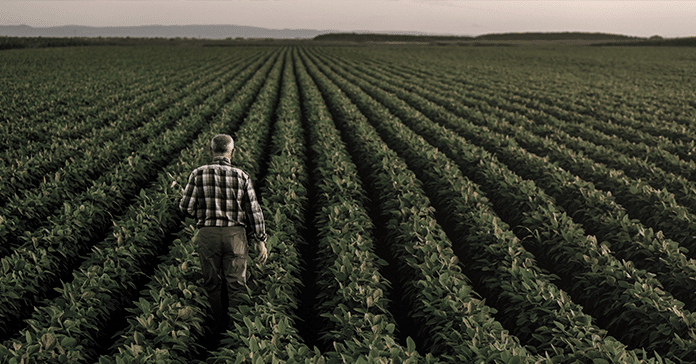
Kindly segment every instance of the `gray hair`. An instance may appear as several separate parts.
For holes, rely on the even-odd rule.
[[[231,153],[234,148],[234,141],[232,137],[226,134],[218,134],[213,137],[211,143],[211,152],[215,154],[222,154]]]

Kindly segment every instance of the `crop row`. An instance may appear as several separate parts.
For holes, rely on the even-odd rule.
[[[334,75],[334,77],[351,96],[390,144],[394,144],[399,152],[409,161],[442,211],[446,222],[452,225],[451,236],[457,236],[455,250],[468,253],[467,274],[477,278],[479,286],[499,298],[494,300],[506,315],[503,322],[527,342],[532,343],[538,352],[550,351],[554,354],[553,361],[585,360],[597,359],[630,361],[628,356],[622,349],[626,346],[607,336],[606,332],[591,324],[592,318],[583,313],[581,307],[570,300],[568,296],[551,282],[550,277],[537,266],[533,255],[524,249],[507,225],[496,216],[490,203],[485,199],[479,187],[464,177],[457,166],[413,131],[406,127],[384,107],[369,97],[359,88],[350,84]],[[403,112],[400,116],[410,118],[412,122],[427,125],[431,122],[403,102],[365,83],[350,77],[383,102],[391,106],[398,105]],[[450,136],[451,143],[462,142]],[[561,308],[560,312],[553,309],[557,305]],[[633,362],[639,362],[634,356]]]
[[[396,337],[396,322],[390,310],[388,295],[391,290],[391,285],[380,272],[386,262],[376,254],[376,240],[373,233],[374,226],[365,207],[367,199],[355,164],[352,160],[317,85],[308,73],[303,61],[296,52],[299,79],[309,126],[316,180],[315,215],[314,222],[318,229],[317,274],[317,288],[320,292],[317,297],[317,309],[323,317],[320,329],[325,345],[332,342],[337,353],[327,356],[330,361],[342,360],[351,362],[372,361],[380,357],[393,362],[421,362],[421,357],[415,350],[415,344],[409,339],[405,348],[398,343]]]
[[[3,86],[38,100],[0,97],[1,105],[12,105],[11,118],[36,110],[26,125],[12,125],[16,139],[3,139],[3,155],[16,159],[0,165],[2,204],[0,231],[4,252],[0,282],[0,363],[63,362],[135,363],[150,362],[286,362],[290,363],[515,362],[540,363],[565,362],[690,362],[696,352],[691,226],[679,214],[691,219],[693,162],[688,157],[690,129],[687,113],[667,110],[667,121],[648,115],[658,103],[647,93],[632,95],[627,102],[636,112],[616,101],[620,88],[574,102],[582,90],[562,92],[558,99],[540,86],[552,79],[525,65],[517,75],[492,57],[489,64],[471,64],[471,76],[451,57],[507,56],[507,51],[432,49],[441,59],[397,47],[368,50],[353,48],[272,48],[203,50],[168,71],[127,58],[108,60],[131,68],[99,84],[99,76],[79,77],[99,68],[99,62],[78,63],[75,70],[48,65],[32,67],[58,70],[53,76],[25,75],[40,87],[32,91],[18,81]],[[182,220],[176,206],[189,172],[207,161],[210,136],[223,132],[234,136],[237,148],[232,162],[251,174],[266,218],[269,258],[264,266],[249,261],[249,290],[229,312],[230,326],[220,339],[206,328],[211,320],[206,292],[202,290],[193,219]],[[39,131],[60,136],[54,151],[39,143],[19,145]],[[585,54],[568,61],[566,79],[582,85],[578,71]],[[63,86],[95,92],[72,98],[52,92]],[[610,98],[613,105],[590,110],[598,100]],[[124,54],[142,54],[157,60],[156,54],[127,49]],[[531,58],[528,49],[508,51]],[[636,136],[609,135],[622,129]],[[62,50],[53,55],[75,56]]]
[[[478,176],[479,180],[486,181],[482,178],[486,178],[485,175],[486,173],[490,174],[488,178],[490,182],[487,182],[491,188],[499,189],[497,191],[493,190],[496,194],[501,192],[501,187],[506,185],[508,185],[511,187],[516,185],[520,186],[520,185],[524,186],[525,183],[509,175],[506,178],[504,174],[496,176],[500,171],[495,171],[501,167],[496,167],[492,169],[489,167],[489,172],[485,172],[486,168],[485,165],[490,162],[479,162],[482,160],[490,160],[490,157],[485,157],[485,154],[480,156],[480,152],[474,153],[469,152],[468,154],[471,155],[470,160],[464,161],[461,162],[462,168],[466,167],[467,170],[470,170],[471,168],[482,169],[484,174],[483,176]],[[531,230],[544,231],[544,224],[548,224],[547,223],[542,222],[548,218],[538,214],[535,218],[534,215],[528,215],[531,213],[536,214],[539,209],[543,210],[546,208],[542,205],[532,203],[532,205],[528,207],[518,206],[513,202],[515,200],[510,200],[510,197],[505,197],[503,202],[498,205],[501,210],[504,203],[506,212],[512,210],[512,211],[519,210],[523,212],[530,211],[525,213],[526,217],[517,219],[512,221],[513,225],[524,224]],[[413,118],[414,112],[409,110],[408,105],[404,105],[403,102],[397,106],[392,105],[391,109],[398,114],[403,117],[409,118],[413,120],[408,124],[420,133],[428,133],[424,128],[426,124],[421,120],[417,120]],[[467,152],[459,146],[466,145],[466,141],[462,140],[457,141],[456,137],[449,147],[441,143],[443,142],[436,142],[435,145],[444,150],[448,150],[444,148],[455,149],[456,151],[449,155],[455,155],[459,158],[463,158]],[[657,336],[657,332],[654,328],[662,327],[665,322],[670,322],[667,320],[663,321],[659,320],[652,326],[645,327],[649,332],[644,334],[640,333],[635,338],[647,338],[647,334],[649,333],[653,336],[650,337],[654,340]],[[517,191],[523,192],[522,196],[525,196],[525,199],[527,199],[530,193],[534,191],[533,187],[529,186],[527,191],[517,187]],[[667,300],[664,304],[666,308],[665,312],[669,312],[669,308],[674,306],[669,305],[669,296],[667,296]],[[542,220],[538,220],[542,225],[533,226],[535,225],[528,225],[533,221],[532,218]],[[575,277],[572,278],[576,280],[574,284],[578,285],[577,280],[578,273],[582,270],[575,269]],[[654,297],[655,293],[651,292],[654,288],[652,290],[650,289],[646,292],[647,296],[645,297]],[[379,116],[375,115],[370,119],[377,120],[384,119],[384,116]],[[661,347],[664,344],[653,344],[653,348]],[[674,307],[679,307],[684,305],[682,303],[677,302]],[[514,197],[514,193],[520,193],[518,192],[514,192],[514,187],[510,192],[506,192],[505,194],[512,193]],[[634,319],[633,323],[643,322],[637,319]],[[581,236],[577,236],[579,237],[573,239],[580,239],[580,241],[585,238]],[[602,306],[606,310],[607,305],[601,304],[597,306]],[[631,275],[635,276],[636,272],[632,270]],[[552,238],[554,233],[552,233],[548,238]],[[542,197],[542,201],[549,198]],[[605,254],[595,255],[596,256],[607,255]],[[623,268],[617,268],[619,272]],[[639,272],[639,276],[645,274]],[[689,315],[688,312],[684,312],[685,315]],[[496,185],[501,186],[499,187],[491,187]],[[681,335],[688,337],[685,333]],[[480,165],[477,167],[473,167],[477,164]],[[506,179],[512,182],[505,182]],[[562,241],[568,238],[562,238],[561,241]],[[339,63],[338,61],[335,61],[334,64]],[[491,186],[490,184],[491,182],[495,183]],[[581,232],[576,227],[575,230]],[[676,345],[681,342],[678,340]],[[343,85],[344,89],[348,87]],[[674,318],[678,321],[679,321],[679,318]],[[683,349],[674,349],[678,351]],[[363,74],[360,78],[364,78]],[[552,204],[552,201],[547,202]],[[609,264],[610,266],[616,264]],[[597,270],[593,270],[589,272],[596,271]],[[564,234],[565,235],[572,235],[570,234]],[[622,334],[626,337],[625,333]],[[492,163],[496,163],[494,160]],[[571,254],[577,254],[576,252]],[[389,97],[387,96],[381,96],[384,97]],[[437,115],[442,115],[441,113]],[[533,199],[530,200],[533,202]],[[608,259],[611,261],[611,258]],[[652,284],[655,286],[655,283]],[[656,286],[659,287],[659,284]],[[505,169],[503,166],[503,170]],[[671,335],[667,335],[668,337]]]
[[[396,70],[393,64],[386,65],[382,62],[369,64],[398,77],[409,75],[426,78],[431,86],[430,90],[445,96],[449,100],[444,106],[454,112],[471,107],[479,113],[498,113],[503,110],[526,116],[536,124],[526,123],[525,128],[533,127],[537,130],[545,130],[544,135],[554,139],[564,135],[550,130],[562,130],[573,136],[582,137],[594,143],[600,143],[614,149],[619,148],[621,152],[635,157],[639,160],[651,161],[675,173],[693,170],[694,153],[693,130],[686,135],[682,135],[693,127],[693,115],[690,120],[677,116],[668,128],[674,132],[656,132],[652,134],[641,129],[656,123],[668,123],[661,117],[656,119],[652,113],[648,113],[649,120],[636,121],[629,125],[615,120],[616,116],[606,116],[597,110],[605,107],[604,103],[594,104],[590,107],[577,105],[587,100],[582,98],[564,98],[562,93],[514,87],[495,87],[491,82],[461,83],[461,75],[437,72],[434,68],[425,69],[414,64],[401,63],[401,68]],[[634,115],[634,111],[641,105],[631,105],[630,115],[617,117],[622,120],[630,120]],[[662,113],[668,109],[667,104],[674,99],[663,99],[658,111]],[[620,158],[605,160],[614,165],[625,162]],[[676,141],[669,140],[669,136],[677,133]],[[683,108],[674,107],[670,109],[682,113]]]
[[[82,200],[66,202],[63,215],[51,221],[49,226],[38,231],[32,240],[32,244],[24,248],[18,249],[3,259],[2,287],[3,291],[1,317],[7,324],[2,326],[6,333],[15,326],[8,324],[23,316],[26,309],[44,297],[48,290],[62,273],[71,268],[91,241],[98,238],[106,224],[110,224],[110,211],[114,211],[114,206],[125,203],[128,199],[128,194],[137,194],[140,184],[147,183],[151,176],[169,162],[170,157],[185,147],[192,136],[196,135],[207,125],[222,102],[235,91],[228,89],[207,100],[208,104],[194,109],[189,116],[179,121],[177,128],[168,130],[157,137],[138,154],[130,157],[112,173],[114,183],[103,182],[95,183]],[[246,98],[253,98],[253,94]]]
[[[265,361],[302,362],[307,355],[313,354],[299,333],[297,311],[300,304],[299,299],[302,284],[301,277],[303,266],[300,252],[308,243],[304,238],[308,193],[309,176],[306,165],[306,153],[297,86],[295,82],[292,59],[289,52],[285,52],[281,86],[269,153],[268,170],[259,194],[263,204],[268,240],[269,257],[264,266],[256,267],[257,276],[252,277],[250,295],[236,313],[234,324],[236,332],[227,333],[229,344],[209,357],[208,362],[222,362],[226,360],[260,358]]]
[[[485,127],[480,127],[456,118],[439,118],[443,124],[494,153],[517,173],[534,181],[556,199],[559,205],[578,222],[602,241],[610,242],[613,253],[622,259],[633,261],[639,267],[657,274],[660,281],[668,290],[683,301],[689,310],[693,310],[694,280],[691,273],[694,268],[694,261],[683,254],[686,250],[677,243],[650,229],[645,227],[638,221],[630,219],[626,210],[615,202],[611,194],[596,189],[592,185],[539,157],[517,146],[516,141],[524,145],[529,145],[540,139],[523,129],[507,127],[508,130],[514,130],[515,140],[496,133]],[[504,119],[496,121],[491,113],[487,119],[487,124],[495,129],[503,129],[496,125],[505,124]],[[408,99],[409,96],[397,87],[384,86]],[[442,115],[442,111],[431,107],[430,115]],[[562,151],[561,146],[554,146],[553,151]],[[444,104],[444,99],[434,99]],[[411,98],[412,102],[424,102]],[[549,141],[537,141],[538,145]],[[401,110],[393,106],[391,110]],[[366,73],[360,73],[364,79]]]
[[[140,298],[135,307],[128,310],[133,314],[129,319],[129,325],[120,332],[120,339],[111,347],[119,349],[117,354],[100,356],[100,363],[139,362],[146,360],[166,360],[170,362],[189,362],[203,351],[202,342],[211,336],[203,327],[209,307],[206,293],[199,284],[195,274],[201,270],[195,244],[196,227],[192,225],[193,221],[187,219],[187,227],[173,244],[172,251],[165,256],[165,261],[158,267],[155,279],[148,285],[150,294]],[[204,164],[209,156],[209,141],[211,136],[218,133],[240,134],[249,129],[249,118],[245,117],[255,106],[254,100],[257,94],[261,95],[268,80],[273,80],[278,64],[278,55],[264,62],[264,66],[255,73],[253,77],[239,92],[236,98],[221,110],[209,133],[203,135],[190,152],[191,157],[196,157],[189,163],[176,165],[175,192],[169,208],[176,211],[179,194],[191,170],[199,165]]]
[[[152,93],[168,93],[167,85],[176,85],[176,80],[183,76],[188,78],[203,70],[217,67],[228,62],[212,58],[205,61],[174,64],[169,60],[170,67],[159,67],[155,68],[144,66],[156,56],[160,62],[164,61],[162,55],[152,51],[141,50],[126,54],[113,54],[123,50],[116,48],[102,52],[85,49],[79,52],[62,50],[50,52],[16,52],[3,54],[4,64],[13,66],[5,69],[8,74],[2,75],[4,81],[0,98],[1,112],[5,119],[19,121],[2,125],[3,131],[0,144],[2,151],[15,154],[18,148],[26,148],[34,154],[46,149],[57,140],[77,138],[90,132],[96,119],[108,123],[115,121],[122,116],[114,105],[131,103],[137,107],[140,98]],[[66,67],[64,62],[69,62],[74,67]],[[124,67],[121,61],[133,67]]]
[[[543,156],[548,156],[551,162],[558,162],[560,166],[588,181],[593,182],[598,188],[612,192],[618,202],[625,206],[633,216],[642,220],[646,225],[658,230],[663,230],[667,236],[678,242],[691,251],[694,233],[693,216],[694,187],[692,183],[677,175],[663,171],[655,165],[637,166],[627,158],[610,154],[608,151],[596,151],[590,143],[571,138],[564,138],[565,144],[559,145],[552,141],[533,136],[529,130],[536,131],[540,128],[530,127],[523,115],[490,108],[475,113],[464,111],[458,106],[459,115],[465,117],[481,126],[487,126],[492,130],[514,136],[520,145]],[[452,105],[449,100],[437,96],[433,89],[442,88],[434,86],[427,91],[421,91],[429,100],[444,105]],[[599,157],[603,162],[615,158],[620,162],[625,161],[629,163],[610,163],[619,169],[612,169],[587,157],[589,153]],[[637,179],[629,177],[627,172],[636,176],[636,166],[643,172],[652,171]],[[687,205],[683,206],[676,201],[675,196],[663,187],[669,186]],[[398,86],[413,90],[414,85],[405,86],[403,83]],[[681,170],[686,170],[690,164],[681,163]],[[656,183],[664,189],[654,189],[651,183]],[[482,103],[477,103],[476,108],[483,108]],[[555,133],[555,140],[563,133]],[[576,152],[566,145],[575,146]],[[549,131],[541,135],[547,136]],[[484,137],[488,134],[480,134]]]
[[[585,50],[575,53],[559,52],[540,59],[533,49],[514,52],[491,51],[497,58],[489,58],[489,64],[463,62],[461,58],[469,58],[466,52],[476,56],[478,52],[444,51],[431,53],[426,56],[413,52],[399,52],[402,59],[418,57],[420,62],[399,62],[398,66],[382,58],[380,62],[394,68],[417,70],[428,79],[438,78],[447,80],[455,87],[466,87],[469,92],[488,90],[487,94],[503,96],[499,100],[512,99],[509,95],[518,95],[530,100],[535,110],[544,106],[561,106],[569,110],[577,117],[596,119],[600,126],[620,131],[616,134],[626,138],[640,138],[640,129],[659,127],[668,134],[676,133],[677,138],[686,129],[693,129],[693,104],[688,103],[693,91],[680,75],[689,72],[689,65],[678,60],[687,53],[681,50],[638,52],[634,50],[617,48],[609,50]],[[515,67],[509,67],[513,52],[518,59],[524,58],[531,62],[517,62]],[[657,59],[669,66],[657,68],[652,67]],[[426,63],[437,56],[436,65]],[[498,72],[505,73],[504,77],[491,76]],[[684,144],[694,146],[693,140],[686,140]],[[589,67],[594,77],[587,77]],[[631,129],[627,122],[636,127]],[[376,52],[374,59],[380,58]],[[665,138],[648,138],[654,140]]]
[[[181,98],[214,79],[225,71],[222,65],[207,67],[178,75],[172,79],[156,82],[140,95],[123,99],[119,104],[109,100],[110,104],[98,105],[99,113],[88,118],[83,122],[89,130],[78,139],[67,138],[57,131],[42,131],[42,134],[57,136],[49,142],[43,144],[28,135],[16,134],[27,142],[4,152],[2,175],[8,177],[1,182],[0,193],[4,203],[15,194],[21,199],[25,190],[36,186],[40,183],[43,176],[60,169],[67,163],[89,165],[93,162],[86,158],[96,158],[104,144],[115,144],[119,146],[130,138],[142,138],[143,136],[137,129],[173,104],[182,102]],[[197,71],[209,73],[210,76],[192,81],[196,76]],[[75,121],[67,122],[52,120],[52,125],[71,125]],[[162,92],[165,84],[177,91]],[[173,121],[177,114],[170,111],[169,119]],[[86,175],[93,179],[97,178],[92,172]],[[85,111],[77,110],[75,112],[82,115]],[[124,138],[126,132],[134,135]],[[38,128],[34,125],[30,124],[33,131]],[[179,110],[185,105],[179,104]]]
[[[186,67],[158,68],[148,72],[142,68],[115,67],[106,76],[102,72],[104,65],[120,58],[104,59],[75,59],[73,69],[56,67],[62,57],[55,54],[34,54],[35,60],[23,59],[24,64],[9,69],[16,73],[3,84],[2,112],[7,120],[18,121],[3,124],[3,140],[0,144],[3,150],[3,163],[33,157],[39,154],[51,154],[51,145],[66,143],[71,144],[76,140],[92,133],[94,128],[106,127],[119,121],[129,109],[131,114],[146,106],[150,99],[177,92],[178,88],[168,89],[166,85],[179,86],[186,79],[190,80],[199,72],[219,68],[223,64],[189,63]],[[21,75],[23,68],[34,65],[30,75]],[[137,57],[145,58],[153,56],[142,51]],[[65,56],[79,58],[78,53]],[[40,66],[35,66],[40,61],[46,61]],[[98,79],[95,74],[102,74]]]
[[[614,252],[624,259],[636,262],[638,266],[661,275],[663,284],[683,297],[684,301],[690,304],[693,284],[690,275],[692,261],[684,256],[684,249],[673,241],[653,232],[637,221],[629,219],[628,214],[622,206],[616,204],[611,194],[596,189],[590,184],[557,167],[546,160],[528,152],[516,145],[550,144],[523,129],[505,127],[505,119],[495,120],[492,113],[487,119],[487,124],[494,129],[514,130],[515,140],[497,133],[483,126],[478,126],[469,122],[477,119],[473,116],[465,120],[454,117],[439,117],[440,123],[493,152],[517,173],[534,180],[550,194],[557,198],[558,203],[579,222],[603,240],[610,241]],[[447,114],[443,110],[428,105],[426,101],[412,96],[396,87],[382,84],[385,89],[391,90],[414,103],[418,103],[434,117]],[[557,145],[551,149],[560,152],[563,148]],[[433,99],[444,104],[444,99]],[[567,196],[577,196],[572,200]]]
[[[15,357],[36,360],[62,357],[77,361],[83,361],[94,357],[99,340],[99,333],[105,329],[109,316],[116,312],[127,302],[134,287],[132,281],[140,275],[166,233],[174,228],[179,218],[175,207],[178,202],[180,184],[171,183],[185,181],[190,171],[200,163],[201,153],[194,154],[188,153],[159,174],[158,181],[151,191],[141,190],[141,204],[132,205],[131,212],[115,225],[113,236],[95,247],[94,252],[73,275],[73,281],[61,289],[62,296],[38,310],[28,322],[30,328],[20,333],[19,338],[5,345]],[[159,317],[164,319],[164,324],[157,326],[155,342],[173,345],[173,349],[185,348],[184,352],[188,355],[190,348],[183,338],[181,326],[187,327],[191,323],[201,331],[195,312],[201,310],[202,295],[193,296],[194,287],[179,278],[165,275],[170,271],[164,264],[159,271],[160,283],[176,281],[177,285],[168,286],[183,293],[184,297],[197,305],[183,305],[164,293],[151,290],[151,296],[160,299]],[[256,75],[223,109],[222,115],[233,117],[232,121],[218,116],[213,123],[207,125],[194,144],[203,151],[211,136],[223,127],[231,128],[235,126],[234,120],[239,120],[260,86],[272,61],[258,72],[252,67],[245,72]],[[190,253],[186,246],[174,244],[173,254]],[[133,333],[137,345],[146,337],[141,333]],[[190,273],[185,264],[177,261],[177,266],[185,273]],[[142,308],[149,307],[148,301],[138,300]]]
[[[281,153],[280,157],[271,157],[268,174],[279,178],[271,183],[281,190],[268,190],[268,183],[259,189],[267,224],[269,258],[265,265],[250,264],[248,274],[250,282],[247,290],[248,294],[241,297],[238,304],[229,310],[231,320],[229,329],[224,333],[221,347],[209,354],[208,362],[222,362],[258,358],[262,360],[292,357],[296,351],[309,350],[298,341],[294,325],[295,318],[293,312],[298,285],[299,263],[296,258],[298,246],[302,241],[296,234],[299,228],[292,218],[302,213],[302,196],[285,190],[296,186],[287,184],[287,180],[277,174],[286,172],[277,169],[285,156]],[[286,77],[288,66],[288,50],[283,50],[242,127],[235,135],[235,154],[231,162],[246,171],[254,182],[260,180],[264,167],[262,162],[266,160],[272,127],[276,118],[288,119],[275,113],[283,113],[281,95],[287,98]],[[272,135],[274,146],[278,147],[280,135]],[[281,201],[286,201],[289,205],[283,208]],[[256,244],[255,240],[250,239],[248,244]],[[280,129],[277,133],[291,131]],[[275,110],[280,101],[281,109]]]
[[[110,179],[110,170],[118,165],[119,161],[127,160],[140,152],[138,149],[152,142],[150,138],[176,126],[177,121],[216,90],[224,82],[233,78],[237,74],[226,69],[229,74],[222,78],[217,74],[217,81],[206,87],[196,82],[182,91],[189,96],[174,106],[158,114],[153,120],[130,132],[119,130],[121,135],[112,141],[96,140],[87,140],[89,147],[80,151],[80,156],[72,158],[71,162],[55,173],[54,178],[44,181],[35,189],[14,195],[0,211],[4,219],[0,225],[2,247],[9,250],[23,246],[30,237],[21,233],[39,228],[56,209],[59,205],[71,200],[77,200],[89,186]],[[21,182],[9,180],[11,184]],[[207,81],[214,79],[209,77]]]
[[[388,230],[387,237],[404,288],[405,300],[411,305],[409,310],[427,344],[427,351],[450,360],[487,362],[491,361],[530,360],[529,355],[516,338],[510,336],[492,316],[495,311],[480,301],[459,268],[457,259],[452,250],[451,243],[433,216],[433,210],[413,172],[409,171],[404,161],[385,145],[360,112],[336,86],[313,65],[308,65],[308,69],[318,84],[350,145],[354,154],[367,163],[360,164],[365,168],[362,173],[370,183],[370,190],[375,192],[380,205],[380,215]]]

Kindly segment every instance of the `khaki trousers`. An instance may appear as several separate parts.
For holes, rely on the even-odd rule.
[[[239,294],[246,292],[246,274],[248,251],[248,244],[245,230],[243,226],[234,226],[232,227],[204,227],[200,228],[196,238],[198,244],[197,248],[200,258],[204,280],[203,286],[207,293],[212,310],[214,322],[213,331],[219,331],[225,329],[229,320],[227,309],[235,305]],[[224,284],[228,295],[223,295],[223,284]]]

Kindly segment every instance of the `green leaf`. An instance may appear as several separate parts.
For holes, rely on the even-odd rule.
[[[77,340],[71,337],[66,337],[61,340],[61,346],[66,349],[70,349],[76,344]]]
[[[254,325],[254,324],[249,317],[244,317],[243,320],[245,324],[250,331],[250,332],[253,331]]]
[[[44,334],[43,334],[41,338],[42,343],[45,350],[52,350],[55,345],[57,341],[55,335],[49,332]]]
[[[407,352],[410,353],[414,353],[416,350],[416,345],[413,339],[409,336],[408,338],[407,336]]]
[[[255,336],[252,336],[249,341],[249,349],[253,352],[258,352],[259,350],[258,342]]]

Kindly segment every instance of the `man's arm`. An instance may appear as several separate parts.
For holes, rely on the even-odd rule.
[[[246,187],[246,194],[244,204],[249,224],[253,230],[255,239],[259,241],[266,241],[265,223],[263,213],[257,199],[253,185],[251,180],[247,180]]]
[[[197,193],[196,180],[194,173],[193,173],[188,177],[188,182],[184,190],[183,195],[180,201],[179,205],[179,209],[182,213],[190,215],[195,217],[196,197]]]
[[[254,236],[257,241],[256,248],[259,254],[258,259],[260,263],[264,264],[268,256],[267,248],[265,244],[267,237],[265,230],[265,223],[262,210],[258,202],[253,185],[250,179],[248,179],[246,185],[246,191],[244,205],[250,226],[254,231]]]

